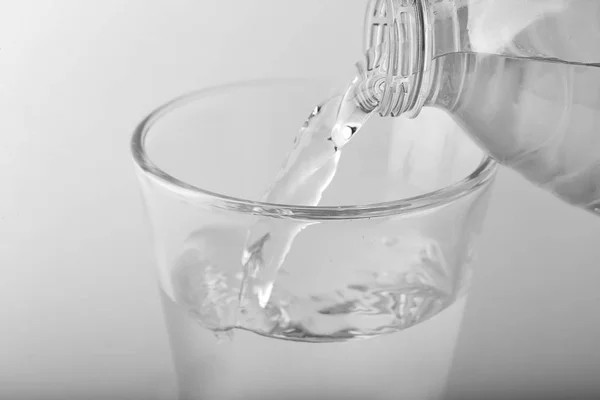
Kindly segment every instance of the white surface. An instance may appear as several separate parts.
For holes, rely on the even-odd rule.
[[[149,237],[128,151],[129,134],[144,114],[163,101],[188,90],[235,79],[281,75],[318,75],[349,71],[360,46],[363,0],[297,1],[154,1],[142,0],[86,2],[76,0],[8,2],[0,1],[0,256],[0,324],[0,399],[138,399],[165,398],[169,392],[170,359],[155,285]],[[501,173],[484,235],[481,241],[480,263],[452,378],[452,392],[459,398],[490,398],[489,391],[528,392],[534,397],[558,387],[578,392],[600,388],[595,378],[600,375],[599,268],[600,220],[563,205],[509,173]],[[339,21],[338,13],[347,13],[348,21]]]

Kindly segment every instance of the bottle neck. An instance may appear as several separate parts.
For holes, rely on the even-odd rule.
[[[397,116],[401,114],[416,116],[422,107],[425,100],[422,94],[428,83],[428,72],[432,57],[431,38],[425,28],[428,24],[427,17],[426,3],[420,0],[371,0],[367,11],[365,25],[365,33],[367,54],[374,52],[383,54],[383,61],[379,66],[379,72],[385,80],[383,92],[379,101],[378,113],[382,116]]]
[[[461,43],[460,13],[467,13],[468,0],[371,0],[367,11],[365,25],[365,45],[368,53],[383,53],[383,61],[379,67],[379,73],[386,78],[380,98],[378,110],[381,116],[392,116],[405,115],[412,118],[416,117],[424,105],[434,100],[440,83],[435,61],[436,57],[465,50],[465,43]]]

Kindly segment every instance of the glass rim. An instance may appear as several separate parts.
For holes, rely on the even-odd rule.
[[[194,201],[225,210],[270,217],[304,220],[328,220],[361,219],[407,214],[425,211],[446,205],[488,185],[493,178],[497,168],[497,162],[483,152],[482,160],[473,171],[462,179],[439,189],[416,196],[391,201],[361,205],[323,206],[308,206],[263,202],[231,196],[203,189],[178,179],[159,168],[150,158],[146,151],[145,140],[153,125],[171,112],[195,101],[202,100],[229,90],[248,88],[287,83],[307,84],[321,81],[313,79],[262,79],[238,81],[209,87],[184,94],[171,100],[156,108],[137,125],[131,138],[131,152],[136,165],[149,177],[174,193]]]

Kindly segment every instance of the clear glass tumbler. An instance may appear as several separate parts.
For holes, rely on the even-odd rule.
[[[480,232],[495,171],[495,163],[445,118],[425,118],[427,127],[408,120],[373,118],[343,151],[337,174],[317,207],[263,203],[259,201],[291,149],[296,134],[314,107],[330,96],[327,83],[298,80],[271,80],[236,83],[191,93],[160,107],[141,123],[133,136],[132,149],[152,229],[160,284],[181,399],[347,399],[436,399],[443,394],[469,286],[475,240]],[[238,322],[238,301],[243,273],[241,258],[248,229],[258,221],[272,219],[284,227],[302,226],[276,279],[270,302],[247,322]]]

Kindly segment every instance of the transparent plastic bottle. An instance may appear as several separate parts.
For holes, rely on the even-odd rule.
[[[501,163],[519,172],[529,180],[553,193],[568,202],[591,211],[600,212],[600,0],[372,0],[366,16],[366,36],[367,58],[377,58],[379,62],[367,61],[377,70],[382,89],[377,96],[378,112],[383,116],[400,116],[416,117],[423,106],[442,108],[485,150]]]

